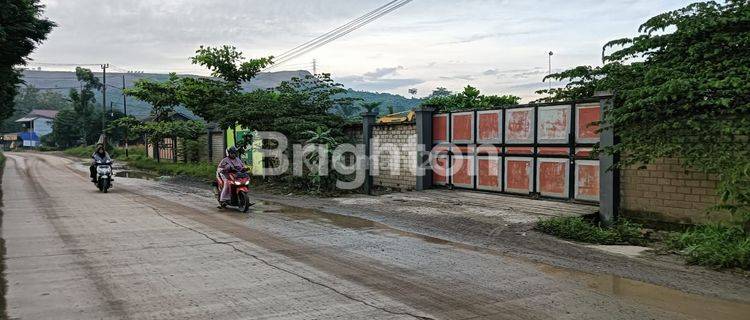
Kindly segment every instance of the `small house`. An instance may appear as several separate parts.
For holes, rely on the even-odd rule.
[[[24,130],[19,135],[22,141],[22,147],[38,147],[40,144],[40,138],[45,135],[52,133],[52,124],[59,111],[55,110],[50,110],[34,109],[27,115],[15,121],[22,124]]]

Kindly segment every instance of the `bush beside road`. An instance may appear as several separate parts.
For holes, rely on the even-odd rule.
[[[114,159],[127,163],[129,167],[152,172],[160,175],[177,176],[186,176],[199,179],[213,180],[215,175],[216,165],[209,163],[200,162],[196,163],[177,163],[165,161],[161,162],[148,158],[143,148],[130,148],[128,151],[128,157],[125,157],[125,152],[124,148],[113,148],[110,152],[110,156]],[[94,146],[87,146],[83,147],[76,147],[67,149],[62,152],[68,155],[88,159],[93,152]]]
[[[662,253],[675,253],[683,256],[688,264],[700,265],[712,268],[738,268],[750,270],[750,234],[740,226],[712,225],[700,225],[692,227],[682,232],[672,232],[662,239],[658,237],[648,237],[649,232],[640,225],[623,219],[611,227],[607,227],[581,217],[557,217],[547,220],[539,221],[535,227],[538,231],[559,237],[564,239],[594,244],[612,245],[625,244],[644,246],[652,246]]]

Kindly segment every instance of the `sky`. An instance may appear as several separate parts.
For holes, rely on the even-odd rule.
[[[540,97],[533,91],[549,86],[541,81],[548,72],[548,52],[552,51],[552,70],[557,71],[581,65],[600,65],[602,45],[609,40],[637,35],[638,26],[654,15],[683,7],[692,1],[624,0],[415,0],[373,22],[341,38],[285,64],[277,66],[274,70],[312,70],[312,60],[316,60],[319,72],[331,73],[334,79],[349,87],[360,90],[395,93],[410,97],[409,88],[417,88],[417,97],[427,95],[438,86],[456,92],[471,84],[487,94],[515,94],[527,101]],[[383,0],[211,0],[126,0],[112,1],[90,0],[42,0],[46,7],[44,15],[59,25],[30,57],[44,69],[54,69],[49,63],[78,64],[110,63],[115,71],[174,72],[207,75],[207,71],[190,63],[189,58],[200,45],[217,46],[228,44],[237,47],[248,58],[277,55],[333,29],[387,2]]]

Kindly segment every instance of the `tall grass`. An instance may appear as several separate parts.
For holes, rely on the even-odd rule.
[[[610,245],[619,244],[645,245],[648,241],[644,236],[640,225],[628,221],[624,219],[620,219],[615,225],[608,227],[593,223],[581,217],[556,217],[548,220],[538,221],[536,228],[537,230],[566,239],[590,243]]]
[[[736,268],[750,269],[750,234],[739,226],[728,226],[712,224],[713,225],[703,225],[692,228],[683,233],[677,233],[672,235],[666,242],[668,248],[675,250],[682,254],[686,257],[688,263],[718,268]]]

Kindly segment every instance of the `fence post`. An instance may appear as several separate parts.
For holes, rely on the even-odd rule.
[[[619,169],[613,167],[620,160],[615,156],[601,152],[599,156],[600,166],[600,191],[599,214],[600,220],[606,225],[612,224],[617,218],[619,210],[620,192]],[[600,134],[600,148],[603,149],[607,147],[612,146],[616,143],[616,136],[614,130],[610,127],[602,126]],[[594,95],[599,98],[602,118],[613,106],[612,94],[608,92],[598,92]]]
[[[365,167],[365,175],[364,190],[366,194],[371,195],[372,193],[373,182],[373,178],[371,175],[371,162],[370,158],[372,145],[372,135],[373,127],[376,121],[377,113],[373,112],[362,112],[363,130],[363,141],[365,148],[365,160],[363,163]]]
[[[415,189],[418,191],[424,190],[432,186],[432,176],[431,164],[427,162],[430,160],[430,154],[433,142],[432,141],[432,118],[436,108],[424,106],[416,109],[415,113],[417,141],[417,152],[416,185]]]
[[[175,163],[178,161],[177,148],[177,140],[175,136],[171,137],[172,145],[172,154],[173,152],[172,159],[173,163]]]
[[[207,135],[208,157],[208,162],[211,163],[213,162],[213,138],[212,129],[209,128],[207,131]]]

